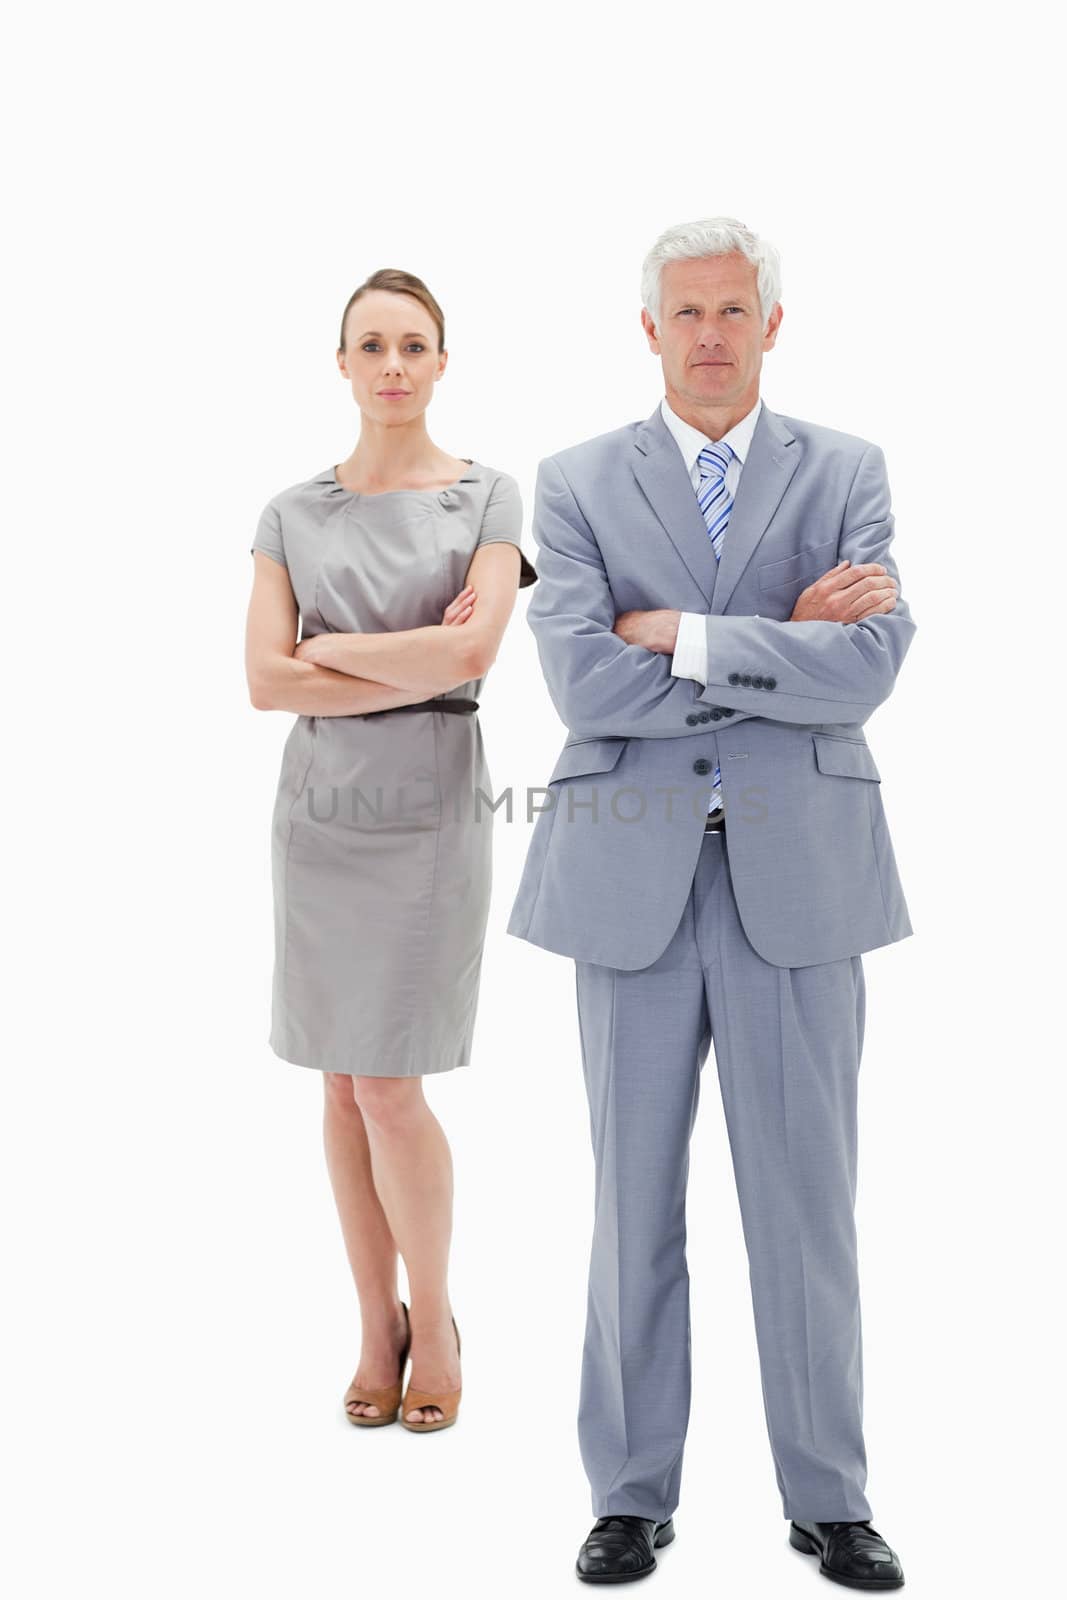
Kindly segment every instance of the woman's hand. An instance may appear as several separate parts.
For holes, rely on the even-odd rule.
[[[476,591],[468,584],[445,609],[442,616],[442,625],[458,625],[468,620],[472,613],[476,597]]]
[[[314,635],[299,641],[293,651],[294,658],[320,665],[324,664],[321,651],[321,641],[329,637],[325,635]]]

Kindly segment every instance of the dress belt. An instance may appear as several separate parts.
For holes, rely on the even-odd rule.
[[[369,718],[408,712],[435,711],[458,714],[472,714],[479,709],[479,702],[473,699],[454,697],[453,698],[431,699],[418,703],[401,705],[358,715]]]

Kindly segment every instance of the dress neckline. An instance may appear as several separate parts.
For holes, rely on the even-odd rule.
[[[397,495],[428,495],[437,496],[445,493],[460,483],[477,480],[477,472],[473,470],[454,480],[449,484],[431,489],[400,489],[370,493],[349,489],[336,478],[336,464],[326,469],[318,481],[328,482],[335,490],[363,500],[382,499]],[[471,458],[460,458],[467,461],[470,468],[475,470],[476,462]]]

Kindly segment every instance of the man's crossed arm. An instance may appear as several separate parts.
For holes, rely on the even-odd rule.
[[[871,444],[861,458],[846,504],[840,563],[802,592],[788,622],[754,616],[705,615],[706,669],[696,683],[670,670],[682,613],[671,610],[617,612],[597,544],[557,463],[547,458],[538,468],[533,531],[539,549],[539,583],[527,611],[550,696],[563,722],[577,736],[673,737],[706,731],[706,724],[686,722],[695,706],[725,705],[734,709],[733,723],[750,716],[787,722],[863,722],[890,693],[916,627],[899,592],[899,576],[890,552],[893,523],[883,452]],[[743,685],[746,676],[774,687]]]

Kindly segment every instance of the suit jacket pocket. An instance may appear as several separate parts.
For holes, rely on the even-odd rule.
[[[867,779],[880,782],[880,775],[872,754],[865,741],[824,734],[812,734],[817,765],[821,772],[839,776]]]
[[[837,564],[837,539],[835,538],[812,547],[807,548],[783,560],[763,565],[757,569],[758,585],[761,591],[800,581],[803,588]]]

